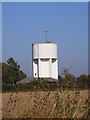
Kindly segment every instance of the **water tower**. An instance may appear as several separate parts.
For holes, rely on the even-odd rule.
[[[57,80],[58,80],[58,68],[57,53],[57,45],[56,43],[46,42],[44,43],[36,43],[32,44],[32,60],[33,64],[32,62],[33,66],[33,78],[44,78],[46,79],[51,78]]]

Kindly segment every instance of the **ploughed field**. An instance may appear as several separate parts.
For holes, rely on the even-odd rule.
[[[44,91],[26,92],[20,92],[14,93],[16,92],[8,93],[2,93],[2,117],[5,118],[76,118],[88,117],[88,111],[90,107],[89,102],[89,93],[90,91],[86,90],[80,91],[70,91],[57,90],[53,91]]]

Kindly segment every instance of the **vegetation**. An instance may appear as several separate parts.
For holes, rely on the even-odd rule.
[[[13,85],[11,84],[15,83],[20,80],[26,77],[26,74],[22,71],[20,69],[20,65],[18,65],[18,64],[12,57],[8,59],[7,62],[8,63],[2,63],[2,83],[5,84],[9,84]],[[67,69],[64,70],[65,74],[64,78],[60,76],[58,76],[59,84],[59,86],[65,87],[66,84],[68,87],[68,88],[72,88],[71,89],[76,87],[82,89],[88,89],[89,87],[90,75],[86,76],[88,75],[83,74],[77,78],[74,78],[76,77],[67,72]],[[40,82],[37,82],[41,80],[34,80],[31,84],[35,85],[39,85],[39,83]],[[42,83],[46,86],[47,86],[45,82]],[[0,65],[1,67],[1,62]]]
[[[89,114],[88,114],[90,107],[90,100],[88,96],[88,91],[80,91],[76,90],[74,91],[70,91],[66,90],[66,88],[62,89],[64,88],[59,89],[58,83],[57,85],[57,89],[53,91],[47,91],[47,90],[45,87],[43,92],[42,90],[38,91],[36,90],[36,86],[33,92],[22,92],[16,91],[18,92],[13,92],[6,94],[8,93],[3,93],[3,107],[2,112],[3,118],[81,118],[85,119],[84,118],[88,120],[89,118]],[[43,88],[43,83],[42,86]],[[40,89],[39,87],[38,89]],[[5,99],[6,98],[8,99]]]
[[[25,78],[26,76],[26,74],[22,71],[20,69],[20,65],[18,65],[18,64],[12,57],[8,59],[7,62],[8,63],[2,63],[2,88],[3,92],[10,91],[8,92],[13,91],[17,91],[17,86],[15,83],[20,80]],[[63,90],[66,86],[67,90],[73,90],[77,89],[78,90],[82,90],[89,89],[90,87],[89,80],[90,82],[90,75],[86,76],[88,75],[83,74],[81,75],[77,78],[69,73],[68,74],[67,69],[64,70],[65,74],[64,77],[58,76],[59,86],[60,89],[62,86]],[[39,90],[44,90],[45,87],[48,90],[56,90],[57,86],[57,83],[51,83],[45,82],[41,79],[38,80],[33,80],[31,83],[27,84],[21,84],[17,85],[20,87],[19,88],[18,90],[21,91],[25,90],[26,91],[33,91],[34,89]],[[42,86],[43,84],[43,88]]]
[[[28,84],[12,84],[26,77],[25,73],[23,73],[20,69],[20,65],[16,64],[18,63],[14,61],[13,58],[9,58],[7,62],[8,63],[2,63],[2,73],[3,85],[3,92],[7,92],[8,93],[3,93],[2,97],[3,95],[2,101],[3,99],[2,112],[3,118],[67,118],[84,118],[88,119],[90,116],[89,117],[90,103],[90,99],[88,95],[88,91],[89,87],[90,75],[82,75],[77,78],[70,74],[66,74],[66,72],[64,77],[59,76],[58,78],[59,78],[57,82],[56,83],[52,83],[44,82],[43,79],[35,80]]]
[[[2,63],[2,84],[11,84],[15,83],[20,80],[26,77],[26,74],[22,71],[20,69],[20,65],[17,64],[17,61],[16,63],[12,57],[8,59],[7,62],[8,63]]]
[[[90,89],[90,83],[89,85],[90,79],[90,75],[86,76],[88,75],[83,74],[81,75],[77,78],[76,79],[73,75],[69,74],[69,75],[64,78],[63,79],[60,75],[59,78],[59,82],[60,86],[64,87],[67,86],[67,89],[70,90],[78,89],[79,90],[83,90],[88,89],[86,90]]]

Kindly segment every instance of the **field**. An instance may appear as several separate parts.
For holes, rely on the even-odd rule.
[[[89,105],[89,93],[90,91],[86,90],[80,91],[70,91],[58,90],[58,89],[54,91],[41,91],[29,92],[5,93],[2,94],[2,114],[3,118],[76,118],[83,118],[81,117],[87,118],[88,116],[88,111],[90,106]]]

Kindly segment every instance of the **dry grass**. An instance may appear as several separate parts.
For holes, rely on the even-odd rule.
[[[59,91],[59,89],[56,91],[45,91],[27,92],[9,93],[3,93],[2,96],[2,104],[3,110],[2,112],[3,118],[69,118],[67,117],[73,118],[77,117],[78,118],[87,117],[89,108],[90,107],[88,103],[89,103],[89,97],[88,90],[80,91],[62,91],[64,90]]]

